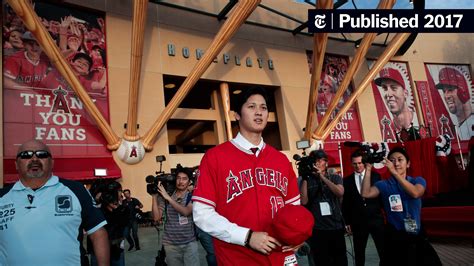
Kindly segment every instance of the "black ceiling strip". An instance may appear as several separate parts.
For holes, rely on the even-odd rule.
[[[217,16],[217,18],[219,21],[223,20],[230,11],[236,4],[239,1],[235,0],[230,0],[227,4],[221,11]]]

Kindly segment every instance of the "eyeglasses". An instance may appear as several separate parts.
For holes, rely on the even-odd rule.
[[[18,153],[16,157],[16,158],[27,159],[31,159],[33,156],[34,154],[37,158],[42,159],[43,159],[51,157],[51,153],[45,150],[38,150],[36,151],[23,151]]]

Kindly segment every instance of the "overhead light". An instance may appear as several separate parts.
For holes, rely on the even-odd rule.
[[[354,44],[356,48],[359,48],[361,43],[362,39],[357,39],[359,40],[356,40]]]
[[[238,90],[234,90],[232,93],[236,95],[240,94],[242,91],[243,90],[236,89]]]
[[[95,168],[94,171],[94,176],[97,177],[103,177],[107,176],[107,169],[103,168]]]
[[[177,86],[173,83],[167,83],[169,84],[165,84],[164,87],[168,89],[172,89],[176,87]]]

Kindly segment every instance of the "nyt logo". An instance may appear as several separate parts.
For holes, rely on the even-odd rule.
[[[326,14],[322,14],[324,15],[315,15],[315,19],[314,24],[316,28],[321,29],[325,28],[326,27],[326,23],[325,18],[326,20]]]

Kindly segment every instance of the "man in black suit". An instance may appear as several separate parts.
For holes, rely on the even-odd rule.
[[[366,199],[361,197],[361,187],[365,172],[365,167],[363,159],[363,154],[356,150],[351,156],[352,164],[354,168],[354,173],[344,178],[343,183],[345,192],[343,198],[342,209],[347,231],[353,234],[355,258],[356,266],[365,265],[365,251],[369,233],[370,233],[374,241],[381,262],[383,255],[383,242],[384,219],[381,211],[382,209],[381,203],[378,198],[372,199]],[[380,180],[380,175],[372,171],[371,185]]]

